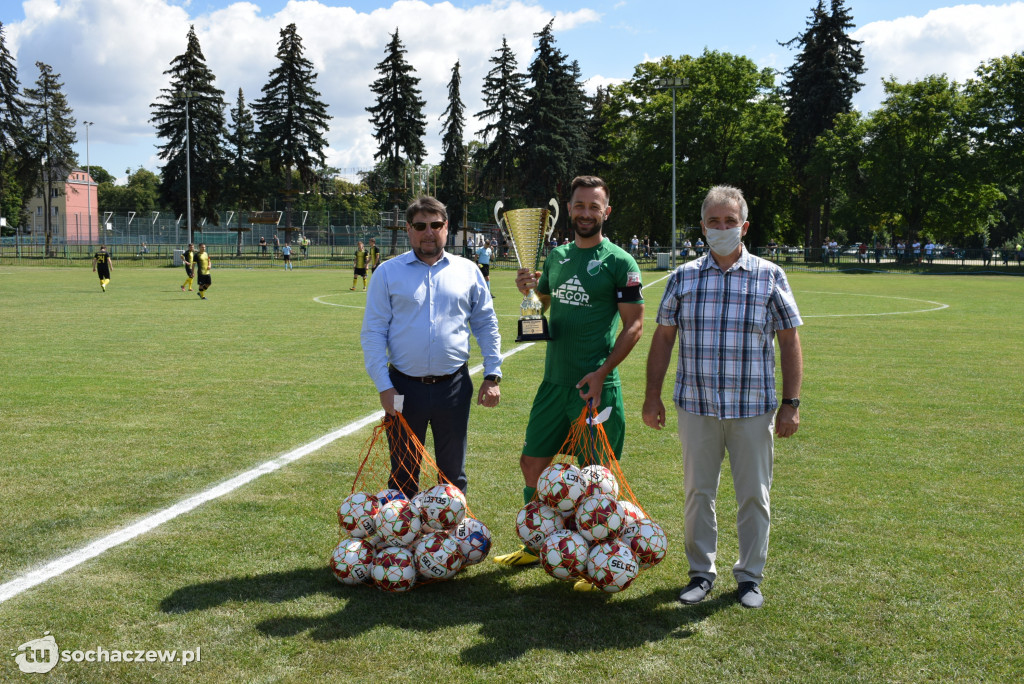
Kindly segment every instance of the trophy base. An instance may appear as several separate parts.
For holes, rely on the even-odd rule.
[[[541,318],[519,319],[518,336],[515,341],[517,342],[536,341],[547,341],[551,339],[548,329],[548,323],[546,319],[542,317]]]

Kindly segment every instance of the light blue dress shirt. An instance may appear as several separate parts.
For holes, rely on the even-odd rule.
[[[387,372],[389,363],[404,374],[416,377],[452,374],[470,359],[470,332],[475,337],[483,355],[485,375],[501,375],[501,339],[490,293],[479,268],[472,261],[446,252],[431,266],[421,261],[411,251],[380,264],[370,280],[361,337],[365,366],[379,393],[394,387]]]

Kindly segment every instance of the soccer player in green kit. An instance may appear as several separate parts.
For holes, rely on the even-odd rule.
[[[525,503],[533,498],[540,473],[551,463],[586,403],[592,400],[594,408],[611,406],[612,412],[603,425],[616,458],[620,457],[624,441],[625,421],[617,366],[627,357],[642,335],[644,307],[640,269],[632,256],[603,236],[603,224],[611,212],[609,187],[602,179],[592,176],[581,176],[573,180],[568,215],[575,232],[574,241],[551,250],[540,273],[520,268],[515,284],[524,295],[535,280],[537,293],[549,315],[550,340],[547,345],[544,377],[533,403],[520,462],[525,484],[523,495]],[[525,547],[518,551],[493,558],[496,563],[513,566],[536,564],[539,556]],[[575,588],[585,590],[592,586],[583,579]],[[574,454],[581,462],[587,454]]]

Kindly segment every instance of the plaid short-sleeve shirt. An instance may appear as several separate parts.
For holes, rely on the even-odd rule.
[[[680,266],[671,276],[657,313],[657,324],[678,327],[679,357],[674,396],[677,405],[689,413],[726,419],[754,417],[776,409],[774,336],[776,330],[790,329],[803,323],[783,269],[771,262],[752,255],[744,249],[740,258],[727,272],[723,272],[709,254]]]

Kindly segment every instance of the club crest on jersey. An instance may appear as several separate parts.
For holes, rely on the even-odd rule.
[[[587,266],[587,271],[588,275],[592,276],[596,276],[600,271],[601,267],[604,263],[600,260],[590,260]]]
[[[641,272],[628,272],[626,285],[627,287],[641,284]]]
[[[589,306],[589,296],[583,287],[578,277],[574,276],[553,291],[552,297],[565,304],[576,306]]]

